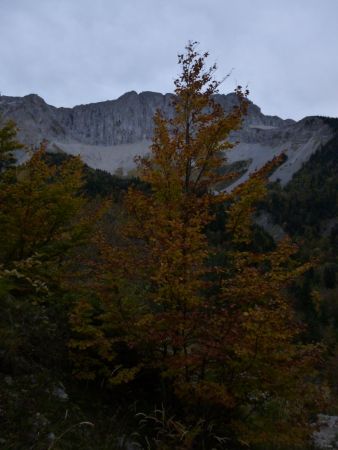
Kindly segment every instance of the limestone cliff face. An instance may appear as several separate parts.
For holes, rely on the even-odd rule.
[[[67,132],[60,124],[57,115],[57,108],[46,104],[42,98],[34,94],[32,94],[22,97],[16,97],[0,96],[0,112],[2,120],[13,119],[17,124],[19,128],[19,139],[28,145],[38,145],[43,139],[65,139]]]
[[[119,168],[129,171],[133,166],[133,156],[147,152],[153,131],[153,116],[158,108],[167,116],[171,116],[173,112],[172,102],[174,98],[173,94],[163,94],[152,92],[143,92],[139,94],[132,90],[117,99],[69,108],[57,108],[47,104],[40,96],[33,94],[22,97],[0,96],[0,113],[2,120],[11,119],[15,120],[19,128],[19,138],[28,145],[36,146],[43,140],[47,140],[50,149],[60,149],[71,154],[80,154],[85,162],[90,166],[113,172]],[[271,158],[285,150],[289,159],[273,176],[286,183],[316,149],[327,142],[333,134],[329,126],[320,118],[307,118],[297,122],[282,119],[276,116],[265,116],[257,105],[250,103],[248,114],[244,120],[242,129],[231,136],[232,140],[241,143],[227,155],[230,162],[241,160],[250,160],[249,171],[240,181],[246,178],[249,173],[260,167]],[[226,112],[230,112],[237,102],[235,94],[222,95],[218,94],[214,97],[222,106]]]
[[[143,92],[138,95],[135,91],[131,91],[114,100],[84,105],[80,105],[73,108],[57,108],[49,105],[38,95],[32,94],[22,97],[14,97],[0,96],[0,112],[4,118],[13,118],[17,123],[20,129],[22,139],[28,144],[38,144],[43,138],[52,141],[56,139],[59,142],[76,142],[91,145],[101,145],[106,146],[135,143],[144,140],[150,140],[153,132],[153,116],[158,108],[167,116],[171,116],[173,111],[172,102],[174,98],[173,94],[163,94],[152,92]],[[258,107],[251,103],[248,116],[245,121],[245,128],[253,124],[269,127],[282,127],[290,123],[277,117],[263,115]],[[226,112],[230,112],[237,102],[235,94],[215,95],[216,101],[220,103]]]
[[[170,115],[173,95],[169,94],[164,95],[150,92],[145,92],[138,94],[134,91],[125,94],[116,100],[77,106],[73,108],[60,108],[56,111],[59,122],[77,141],[93,145],[110,145],[129,144],[151,138],[153,130],[153,117],[157,109],[161,109],[166,115]]]
[[[151,139],[153,128],[153,117],[157,109],[163,110],[165,114],[170,114],[173,95],[169,94],[163,95],[158,93],[146,92],[139,94],[133,91],[125,94],[116,100],[76,106],[72,108],[56,108],[45,103],[42,98],[34,94],[23,97],[0,97],[0,112],[4,119],[11,118],[16,121],[20,129],[20,137],[28,144],[38,144],[43,138],[51,141],[56,140],[60,142],[76,142],[91,145],[102,145],[107,146],[133,143],[147,139]]]

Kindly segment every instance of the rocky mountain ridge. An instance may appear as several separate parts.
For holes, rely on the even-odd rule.
[[[173,111],[172,104],[173,94],[163,94],[152,92],[140,92],[131,91],[114,100],[76,106],[72,108],[56,107],[47,104],[42,98],[35,94],[19,97],[0,96],[0,113],[2,120],[13,119],[19,127],[19,140],[30,146],[37,146],[43,140],[47,140],[49,149],[55,151],[63,151],[70,154],[80,154],[83,160],[91,167],[106,170],[113,173],[117,170],[127,172],[134,167],[133,158],[138,154],[145,154],[148,150],[153,131],[153,116],[157,109],[161,109],[166,116],[171,116]],[[268,116],[263,114],[257,105],[250,103],[248,112],[241,130],[232,134],[231,139],[239,144],[227,154],[229,162],[244,160],[248,161],[248,171],[238,182],[242,181],[250,173],[284,150],[289,158],[273,175],[274,179],[279,178],[284,183],[288,182],[292,176],[312,154],[332,137],[334,132],[322,118],[315,117],[302,119],[299,123],[290,119],[284,120],[276,116]],[[236,104],[236,94],[219,94],[214,97],[228,113]]]

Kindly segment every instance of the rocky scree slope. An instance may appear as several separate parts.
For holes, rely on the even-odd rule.
[[[147,153],[153,132],[153,116],[158,108],[169,118],[173,112],[172,102],[174,95],[151,92],[137,93],[133,91],[122,95],[118,99],[67,108],[48,105],[42,98],[35,94],[19,97],[0,96],[0,113],[2,120],[13,119],[19,127],[19,139],[29,146],[35,147],[47,139],[49,151],[62,151],[69,154],[80,154],[84,162],[90,166],[113,173],[117,171],[126,173],[134,168],[133,158],[137,155]],[[276,116],[265,116],[257,105],[250,103],[248,114],[244,121],[242,129],[231,135],[231,140],[240,144],[226,154],[229,162],[246,161],[246,171],[233,185],[240,183],[252,172],[277,155],[284,151],[288,158],[272,175],[272,179],[280,179],[282,184],[286,184],[316,150],[327,143],[334,136],[334,130],[321,117],[309,117],[296,122],[290,119],[284,120]],[[236,104],[237,100],[235,94],[223,95],[219,94],[214,97],[228,113]]]

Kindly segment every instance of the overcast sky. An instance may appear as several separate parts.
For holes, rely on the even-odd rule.
[[[57,106],[70,106],[116,98],[129,90],[168,92],[173,91],[173,81],[178,73],[177,53],[182,51],[188,40],[200,41],[200,50],[210,50],[210,63],[217,61],[219,79],[233,69],[232,75],[221,88],[224,93],[232,91],[237,84],[249,85],[251,99],[260,106],[264,113],[299,119],[307,115],[325,115],[338,117],[338,0],[94,0],[0,0],[0,90],[3,95],[20,96],[36,92],[50,104]]]

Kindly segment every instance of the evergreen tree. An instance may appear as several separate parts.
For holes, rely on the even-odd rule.
[[[5,123],[3,127],[0,128],[0,173],[5,169],[9,167],[14,164],[16,160],[13,154],[14,151],[24,148],[24,145],[16,140],[17,129],[15,123],[10,120]]]

